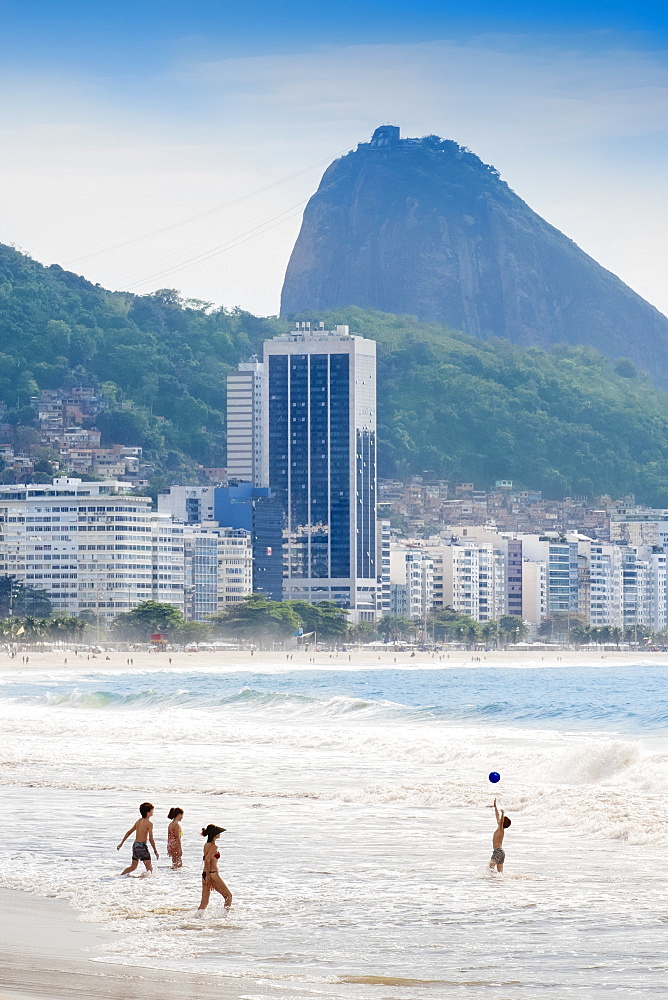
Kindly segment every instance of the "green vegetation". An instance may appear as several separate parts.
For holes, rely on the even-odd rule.
[[[16,617],[0,618],[0,634],[4,639],[21,643],[47,641],[69,641],[80,642],[89,622],[79,617],[65,615],[61,616],[41,618],[30,615],[23,617]]]
[[[364,638],[359,637],[359,641],[367,641],[379,637],[389,642],[400,640],[414,642],[427,638],[436,642],[457,642],[473,647],[482,643],[497,648],[524,640],[528,634],[528,626],[521,618],[509,615],[501,616],[498,621],[494,620],[481,623],[467,615],[456,612],[451,608],[447,607],[433,612],[423,621],[410,620],[402,616],[385,615],[375,626],[370,624]],[[351,632],[357,640],[356,630],[361,627],[353,625]]]
[[[52,607],[50,598],[47,592],[24,584],[12,575],[1,575],[0,580],[0,619],[14,617],[29,616],[33,618],[48,618],[51,614]]]
[[[614,643],[617,647],[622,641],[633,645],[644,644],[651,640],[663,646],[668,642],[667,632],[653,632],[649,626],[642,624],[629,625],[625,628],[617,626],[591,626],[583,615],[563,613],[554,614],[542,621],[537,634],[548,641],[564,645],[571,644],[577,647],[584,645],[608,645]]]
[[[116,616],[112,624],[112,632],[116,635],[125,639],[146,642],[151,634],[160,634],[177,642],[181,641],[181,634],[183,627],[187,624],[181,612],[173,605],[149,600],[140,603],[130,611]]]
[[[481,623],[468,616],[446,607],[433,613],[425,624],[427,633],[439,641],[455,641],[465,643],[470,646],[481,643],[497,648],[524,640],[528,634],[527,624],[520,617],[509,615],[503,615],[498,619]]]
[[[183,299],[170,289],[146,296],[110,292],[54,265],[47,268],[12,248],[0,244],[0,396],[9,406],[8,422],[19,426],[30,425],[35,418],[29,400],[39,389],[56,389],[78,385],[94,385],[106,397],[109,409],[96,420],[105,444],[140,445],[163,481],[197,480],[197,465],[221,466],[225,458],[225,380],[228,372],[237,362],[260,350],[262,341],[285,326],[236,310],[214,309],[207,303]],[[135,404],[131,410],[123,407],[128,401]],[[164,485],[159,477],[155,488]]]
[[[548,353],[536,347],[521,348],[503,340],[482,342],[433,324],[348,308],[319,316],[326,322],[343,323],[378,342],[379,467],[381,474],[400,476],[427,470],[455,481],[473,481],[481,487],[492,485],[496,479],[511,479],[517,487],[541,489],[547,497],[635,494],[638,500],[656,506],[668,506],[668,393],[661,391],[629,361],[619,360],[615,366],[591,348],[562,345]]]
[[[243,600],[230,605],[222,612],[211,618],[214,631],[222,636],[247,640],[283,640],[291,637],[301,629],[305,634],[316,633],[317,639],[329,642],[346,641],[347,631],[347,613],[331,601],[323,601],[316,605],[301,601],[289,601],[279,602],[268,600],[262,595],[252,595]]]
[[[345,324],[378,342],[379,474],[396,478],[428,470],[440,477],[490,486],[497,479],[512,479],[516,486],[541,489],[547,497],[634,493],[641,502],[668,507],[668,396],[624,358],[614,364],[589,348],[562,346],[549,353],[536,347],[521,348],[501,339],[485,342],[407,317],[347,309],[305,318]],[[29,398],[38,390],[92,384],[107,398],[109,409],[96,418],[105,444],[141,445],[155,470],[154,490],[173,482],[197,482],[198,466],[225,465],[225,377],[235,363],[261,351],[262,341],[285,329],[285,321],[258,318],[240,310],[213,309],[206,303],[183,300],[171,289],[144,296],[109,292],[55,265],[46,268],[13,249],[0,245],[0,398],[6,401],[17,438],[34,432]]]
[[[300,628],[306,633],[316,632],[318,640],[331,641],[345,641],[347,632],[347,613],[332,602],[325,601],[315,605],[300,601],[277,602],[268,600],[262,595],[251,595],[243,600],[230,605],[225,610],[205,621],[186,621],[180,611],[172,605],[150,600],[141,603],[131,611],[117,616],[112,623],[112,633],[125,640],[146,642],[151,634],[161,634],[174,643],[209,640],[212,636],[239,639],[243,641],[282,641],[295,635]]]

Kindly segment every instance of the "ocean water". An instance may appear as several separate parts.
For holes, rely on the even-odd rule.
[[[277,662],[253,672],[228,666],[196,668],[176,662],[167,670],[40,669],[26,676],[18,669],[0,675],[0,778],[3,788],[0,886],[69,899],[83,917],[117,931],[101,960],[256,979],[254,998],[480,997],[501,1000],[664,996],[668,979],[668,667],[646,663],[633,667],[446,667],[433,661],[408,667],[361,669],[352,661],[314,670]],[[136,819],[138,802],[148,798],[155,804],[155,832],[161,858],[151,879],[119,879],[114,876],[129,862],[130,843],[117,853],[116,844]],[[210,821],[222,825],[220,870],[235,896],[229,916],[216,896],[203,919],[198,913],[203,825]],[[495,792],[512,819],[503,876],[488,873]],[[184,808],[184,869],[172,872],[165,851],[168,808],[174,805]],[[494,769],[503,777],[496,787],[486,777]]]

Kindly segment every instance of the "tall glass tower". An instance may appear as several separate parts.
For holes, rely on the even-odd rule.
[[[350,621],[376,619],[377,562],[376,545],[376,342],[350,334],[347,326],[337,326],[335,330],[311,329],[310,323],[299,323],[295,329],[264,344],[264,479],[284,501],[284,599],[311,601],[330,600],[350,610]]]

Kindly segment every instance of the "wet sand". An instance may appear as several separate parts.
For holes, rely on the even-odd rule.
[[[44,898],[10,890],[0,890],[0,999],[21,998],[30,1000],[68,1000],[75,998],[86,1000],[195,1000],[240,1000],[258,987],[256,982],[213,976],[199,976],[118,965],[94,961],[110,936],[98,925],[78,920],[68,904],[61,900]]]

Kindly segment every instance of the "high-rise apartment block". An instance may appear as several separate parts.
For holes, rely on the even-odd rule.
[[[391,570],[390,579],[390,613],[416,621],[423,621],[433,608],[433,590],[434,564],[429,555],[418,546],[403,546],[397,545],[391,548],[390,559]]]
[[[158,496],[158,511],[167,514],[180,523],[214,529],[221,539],[227,530],[238,530],[248,535],[248,543],[252,549],[252,582],[242,591],[246,595],[252,592],[263,593],[272,600],[281,600],[283,567],[282,550],[282,507],[269,488],[255,486],[249,481],[230,480],[229,486],[173,486]],[[221,581],[220,601],[230,594],[237,593],[230,581]]]
[[[386,615],[391,614],[391,552],[392,548],[391,535],[391,525],[388,519],[378,519],[377,524],[377,581],[378,585],[377,596],[377,618],[379,619]]]
[[[257,358],[252,358],[249,362],[241,363],[227,376],[227,480],[240,480],[259,486],[268,485],[263,481],[264,455],[264,442],[262,410],[264,366]]]
[[[263,438],[266,444],[263,479],[276,492],[284,509],[283,570],[283,597],[308,601],[331,600],[350,610],[350,621],[375,620],[377,611],[376,466],[376,395],[375,342],[350,334],[347,325],[328,330],[302,322],[293,330],[264,343]]]
[[[0,486],[0,574],[12,575],[25,584],[47,592],[55,611],[75,615],[91,612],[101,618],[110,619],[149,599],[173,604],[183,612],[185,606],[183,526],[173,523],[172,518],[151,512],[151,498],[123,495],[131,486],[114,481],[84,482],[77,478],[59,477],[50,484]]]

